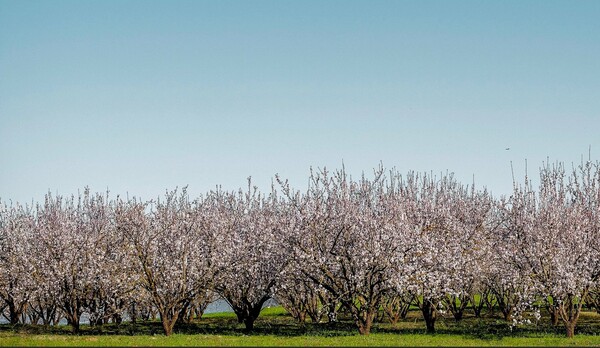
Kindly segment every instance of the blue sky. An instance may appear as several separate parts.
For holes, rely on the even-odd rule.
[[[351,174],[369,173],[381,160],[385,167],[406,171],[454,172],[460,180],[484,185],[497,195],[511,192],[511,160],[518,176],[523,176],[525,159],[532,174],[548,156],[551,161],[577,162],[591,150],[593,160],[600,159],[600,1],[92,1],[0,1],[0,198],[22,202],[39,201],[48,190],[68,195],[87,185],[93,190],[153,198],[171,188],[188,185],[192,195],[207,191],[219,184],[227,190],[245,186],[248,175],[262,190],[267,190],[276,172],[299,188],[305,188],[310,167],[339,168],[343,162]]]

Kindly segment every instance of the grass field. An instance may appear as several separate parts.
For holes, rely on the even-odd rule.
[[[451,318],[440,318],[436,324],[437,333],[432,335],[426,334],[423,322],[418,311],[411,311],[408,317],[395,328],[386,323],[377,323],[370,336],[360,336],[350,321],[342,320],[336,323],[313,324],[309,322],[303,325],[298,324],[280,307],[265,309],[256,323],[256,330],[250,334],[244,334],[242,325],[238,324],[233,313],[219,313],[206,315],[195,323],[178,327],[175,334],[169,337],[162,335],[161,325],[157,322],[115,325],[111,324],[94,328],[83,325],[81,334],[77,335],[70,334],[69,328],[64,326],[48,328],[24,325],[15,326],[7,325],[0,325],[0,345],[5,346],[600,346],[600,315],[594,312],[584,312],[580,320],[579,329],[574,339],[565,338],[562,326],[557,328],[546,325],[547,318],[542,318],[542,324],[518,327],[513,329],[498,317],[488,317],[480,319],[468,316],[461,322],[457,323]]]

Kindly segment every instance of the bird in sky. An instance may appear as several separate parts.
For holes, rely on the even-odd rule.
[[[510,147],[508,147],[504,149],[508,151],[509,149],[510,151]]]

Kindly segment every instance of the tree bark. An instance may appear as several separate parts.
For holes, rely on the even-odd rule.
[[[435,333],[435,329],[436,311],[435,307],[431,301],[430,300],[426,300],[424,299],[422,307],[422,311],[426,326],[427,333]]]
[[[447,295],[444,300],[445,303],[451,311],[454,317],[457,322],[463,319],[464,312],[468,305],[470,300],[470,296],[466,295],[455,296],[451,295]]]
[[[478,303],[475,300],[475,295],[471,296],[470,301],[473,307],[474,314],[476,318],[480,318],[482,313],[483,308],[486,304],[487,298],[489,295],[487,291],[484,291],[480,293],[480,299]]]
[[[131,304],[130,313],[129,312],[131,322],[132,324],[136,324],[137,320],[137,316],[136,303],[134,300]]]
[[[304,324],[306,320],[307,312],[306,310],[300,310],[297,315],[297,321],[302,324]]]
[[[330,323],[337,322],[337,303],[334,301],[332,301],[327,304],[328,311],[327,314],[329,324]]]
[[[359,333],[362,335],[369,335],[376,313],[376,311],[372,308],[368,308],[365,312],[361,313],[361,315],[357,323],[359,329]]]
[[[162,321],[162,324],[164,332],[166,336],[170,336],[173,332],[173,329],[177,320],[177,317],[170,319],[163,317],[161,321]]]
[[[506,311],[502,311],[504,319],[506,320],[504,321],[511,322],[512,320],[512,311],[510,310]]]
[[[270,297],[265,297],[256,303],[251,303],[247,299],[243,299],[240,303],[233,302],[230,298],[228,301],[232,307],[237,317],[239,323],[244,323],[245,327],[245,331],[252,331],[254,328],[254,323],[260,314],[263,305]]]
[[[369,322],[358,324],[358,327],[360,335],[365,335],[365,336],[370,334],[371,327],[372,325],[372,321]]]
[[[549,312],[552,326],[556,327],[557,326],[558,326],[559,319],[559,315],[558,310],[556,307],[552,306],[552,308],[549,308]]]
[[[79,314],[76,312],[72,313],[67,314],[67,319],[68,325],[70,325],[74,334],[78,334],[80,331],[80,321]]]
[[[558,313],[563,321],[566,330],[566,334],[568,338],[574,338],[575,329],[579,316],[581,312],[582,302],[584,301],[580,300],[579,303],[575,303],[576,296],[569,294],[566,300],[560,303],[557,308],[558,309]],[[585,298],[586,294],[585,291],[581,298]]]
[[[255,318],[251,316],[247,316],[249,317],[244,318],[243,322],[244,322],[246,332],[247,331],[251,331],[255,328],[254,327]]]
[[[20,316],[23,311],[23,310],[22,306],[18,306],[11,300],[12,301],[7,301],[9,309],[9,312],[10,324],[14,325],[19,323]]]
[[[120,325],[122,323],[123,319],[121,314],[114,314],[112,317],[113,323]]]
[[[565,326],[566,330],[566,336],[569,338],[573,338],[574,336],[575,324],[567,324],[566,322]]]

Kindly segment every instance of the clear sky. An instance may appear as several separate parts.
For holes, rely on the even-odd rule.
[[[509,193],[512,185],[510,161],[514,162],[515,174],[522,177],[526,158],[532,174],[548,156],[551,161],[578,162],[591,145],[592,160],[600,159],[600,1],[284,1],[105,1],[0,1],[0,198],[24,203],[41,200],[47,191],[70,194],[87,185],[95,192],[109,188],[114,195],[128,193],[148,200],[175,186],[189,185],[190,194],[205,192],[220,184],[227,190],[245,186],[248,175],[262,190],[267,190],[276,172],[299,188],[305,188],[310,167],[339,168],[343,162],[352,175],[369,172],[380,162],[401,171],[452,171],[460,180],[486,186],[496,195]]]

